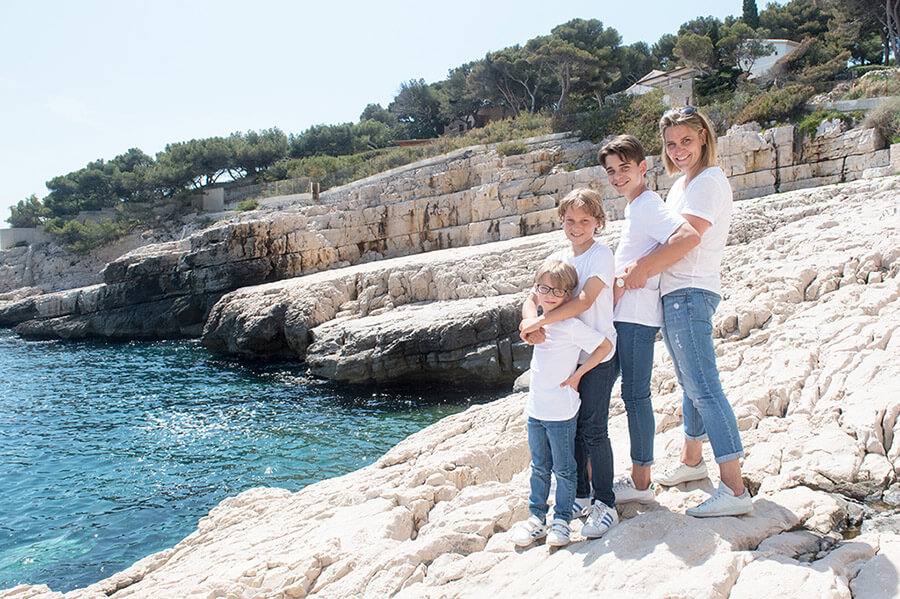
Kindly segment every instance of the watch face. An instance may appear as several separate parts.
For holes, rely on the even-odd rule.
[[[616,282],[617,287],[624,287],[624,280],[622,279],[617,279]]]

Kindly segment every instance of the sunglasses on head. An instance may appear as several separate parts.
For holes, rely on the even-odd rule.
[[[673,116],[677,115],[686,116],[690,116],[697,113],[698,109],[696,107],[689,106],[685,107],[679,108],[674,108],[667,111],[663,116]]]

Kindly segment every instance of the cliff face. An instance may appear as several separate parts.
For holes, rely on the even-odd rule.
[[[370,467],[293,492],[256,488],[220,503],[184,541],[92,586],[65,594],[66,599],[205,597],[423,598],[589,596],[645,597],[878,599],[900,596],[900,538],[896,522],[900,501],[900,226],[897,204],[900,177],[791,192],[739,204],[723,262],[724,299],[715,317],[717,358],[723,385],[736,413],[746,454],[743,465],[745,482],[754,496],[754,512],[744,517],[697,520],[684,515],[685,508],[704,500],[717,484],[716,478],[657,490],[655,504],[620,506],[621,523],[600,540],[583,540],[576,522],[573,544],[558,550],[540,544],[518,551],[510,541],[509,527],[527,516],[528,462],[523,396],[517,393],[444,420],[404,440]],[[662,342],[656,348],[652,387],[657,432],[655,473],[675,465],[681,446],[681,391]],[[611,410],[610,430],[617,472],[626,472],[629,459],[626,416],[616,387]],[[46,587],[24,587],[0,592],[1,599],[63,598]],[[511,267],[499,277],[484,276],[470,284],[483,294],[489,281],[515,275]],[[280,295],[274,284],[252,291],[260,298]],[[516,260],[493,262],[479,255],[486,268],[505,268]],[[412,257],[396,259],[398,273],[409,273]],[[379,275],[357,271],[355,280],[385,280]],[[504,256],[526,250],[506,241]],[[527,249],[538,254],[550,247],[534,245]],[[431,274],[444,274],[450,259]],[[326,290],[338,284],[317,280]],[[715,473],[708,447],[704,456]]]
[[[395,257],[514,239],[557,229],[556,204],[560,196],[578,185],[602,190],[610,219],[621,218],[625,203],[605,183],[604,170],[592,165],[598,146],[562,134],[529,140],[526,154],[503,157],[490,147],[469,148],[394,170],[326,192],[319,204],[274,213],[246,215],[198,233],[183,241],[147,246],[110,262],[102,273],[102,284],[21,300],[0,301],[0,326],[17,325],[16,332],[31,337],[65,337],[158,338],[199,335],[212,308],[224,293],[241,288]],[[838,125],[824,125],[818,137],[801,141],[791,125],[762,132],[746,126],[734,129],[720,139],[720,161],[740,198],[756,197],[776,191],[884,175],[891,172],[890,153],[872,129],[843,132]],[[649,185],[664,194],[672,182],[656,158],[650,160]],[[240,340],[210,343],[212,348],[240,346]],[[294,342],[303,347],[311,341],[307,339]]]

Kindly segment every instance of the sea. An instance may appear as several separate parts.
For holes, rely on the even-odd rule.
[[[66,592],[102,580],[146,556],[176,544],[196,529],[198,521],[222,500],[252,487],[271,486],[295,491],[320,480],[335,477],[371,464],[400,440],[446,416],[501,396],[504,391],[469,392],[444,388],[382,389],[343,387],[308,376],[302,363],[242,363],[211,355],[195,340],[114,343],[93,341],[25,341],[6,329],[0,329],[0,590],[20,584],[45,584],[55,591]]]

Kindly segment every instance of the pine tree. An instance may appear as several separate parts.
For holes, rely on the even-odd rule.
[[[755,0],[743,0],[743,10],[742,19],[745,24],[755,29],[759,27],[759,19],[757,5]]]

